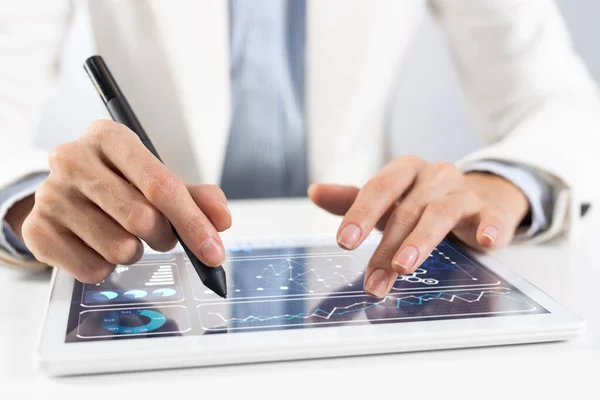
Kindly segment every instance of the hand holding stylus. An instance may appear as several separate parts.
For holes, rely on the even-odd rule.
[[[100,120],[93,123],[78,140],[58,146],[50,155],[49,162],[51,173],[35,193],[35,205],[23,223],[22,234],[27,246],[37,259],[50,265],[64,268],[82,282],[95,283],[104,279],[112,272],[116,264],[131,264],[140,259],[143,251],[139,238],[157,251],[167,251],[175,246],[176,240],[168,221],[170,221],[192,252],[207,265],[218,266],[224,261],[225,253],[218,233],[229,228],[232,222],[224,193],[215,185],[187,185],[155,157],[128,127],[112,121]]]

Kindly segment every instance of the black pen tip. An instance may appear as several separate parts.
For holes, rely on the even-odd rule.
[[[227,290],[226,275],[224,269],[221,267],[211,267],[203,282],[205,286],[219,296],[223,298],[227,298]]]

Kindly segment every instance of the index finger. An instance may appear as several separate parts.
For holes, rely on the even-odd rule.
[[[366,183],[361,189],[352,205],[345,215],[339,229],[337,239],[339,244],[348,249],[354,249],[365,239],[374,228],[378,222],[412,184],[424,162],[416,157],[403,157],[389,164],[377,175]]]
[[[89,138],[92,142],[93,147],[99,151],[103,159],[126,178],[131,183],[141,191],[148,201],[167,217],[190,250],[204,263],[211,266],[218,266],[224,261],[225,255],[222,243],[215,228],[207,217],[199,208],[191,196],[184,183],[145,147],[137,135],[124,125],[110,121],[97,121],[89,130]]]

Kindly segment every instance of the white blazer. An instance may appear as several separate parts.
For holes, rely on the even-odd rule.
[[[228,2],[221,0],[102,0],[48,0],[35,3],[11,1],[0,14],[0,67],[0,188],[34,171],[47,170],[47,151],[62,142],[75,139],[93,119],[107,115],[81,67],[86,57],[94,53],[103,54],[167,165],[188,181],[219,183],[226,147],[229,118]],[[567,31],[555,4],[549,0],[431,0],[427,4],[438,20],[448,42],[478,130],[487,145],[458,162],[462,165],[486,158],[520,163],[545,175],[555,188],[556,203],[550,231],[537,240],[547,239],[578,223],[581,204],[593,203],[600,193],[594,172],[600,170],[600,109],[595,85],[572,48]],[[384,0],[308,0],[306,78],[309,173],[310,180],[363,185],[390,157],[386,132],[391,95],[408,47],[426,9],[424,2]]]

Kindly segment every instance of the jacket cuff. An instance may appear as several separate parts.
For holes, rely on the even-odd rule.
[[[0,228],[0,249],[8,253],[11,257],[16,259],[25,260],[33,258],[32,254],[27,248],[24,242],[15,234],[10,226],[5,220],[6,215],[9,209],[17,202],[35,193],[40,184],[48,177],[47,172],[33,175],[0,190]]]

